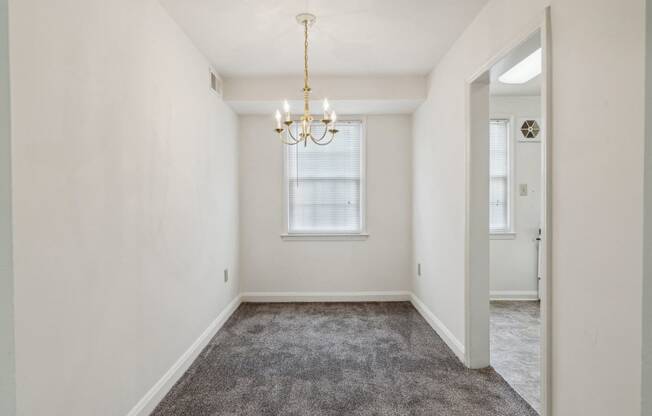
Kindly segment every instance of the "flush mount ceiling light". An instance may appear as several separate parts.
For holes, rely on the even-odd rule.
[[[505,73],[499,77],[499,81],[506,84],[524,84],[540,74],[542,70],[541,66],[542,60],[542,49],[540,48],[515,65]]]
[[[282,121],[281,111],[277,110],[275,115],[276,121],[276,131],[284,144],[291,145],[302,143],[306,146],[309,138],[314,143],[318,145],[327,145],[334,139],[335,135],[338,131],[335,127],[337,117],[335,111],[330,111],[329,107],[328,100],[324,98],[323,109],[323,117],[321,121],[324,125],[324,131],[319,138],[314,137],[311,130],[312,123],[315,119],[312,115],[310,109],[310,97],[311,89],[309,85],[308,60],[308,29],[316,20],[316,16],[308,13],[303,13],[296,16],[296,21],[304,27],[304,85],[303,89],[304,103],[303,115],[299,119],[299,124],[296,135],[292,133],[292,125],[294,124],[287,99],[284,103],[284,120]],[[330,133],[330,137],[326,139],[327,133]]]

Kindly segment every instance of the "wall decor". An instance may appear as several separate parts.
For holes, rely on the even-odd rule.
[[[540,120],[537,118],[524,118],[520,119],[517,125],[518,129],[518,142],[540,142],[541,138],[541,133]]]

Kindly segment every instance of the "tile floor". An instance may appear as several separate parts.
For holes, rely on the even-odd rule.
[[[491,342],[491,365],[534,409],[540,412],[540,369],[539,365],[540,333],[540,305],[538,301],[491,301],[491,322],[490,326]]]

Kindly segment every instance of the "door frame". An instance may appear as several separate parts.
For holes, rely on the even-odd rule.
[[[551,42],[550,7],[546,7],[538,18],[534,20],[518,35],[466,80],[466,200],[465,245],[465,364],[470,368],[481,368],[489,366],[489,256],[488,205],[488,131],[489,109],[489,72],[492,67],[519,45],[536,33],[540,33],[542,53],[541,115],[542,139],[541,212],[542,264],[540,288],[541,310],[541,334],[540,357],[541,379],[541,416],[550,416],[552,407],[551,384],[552,375],[551,366],[551,310],[552,288],[551,280],[552,262],[552,208],[552,131]]]

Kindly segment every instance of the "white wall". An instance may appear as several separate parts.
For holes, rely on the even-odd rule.
[[[553,210],[552,297],[553,415],[640,415],[641,380],[643,112],[644,0],[552,0],[553,66]],[[547,1],[525,1],[491,0],[432,73],[429,84],[429,98],[414,116],[414,260],[424,263],[424,276],[414,281],[414,291],[456,337],[464,343],[464,337],[465,157],[465,81],[523,31],[527,21],[538,19]]]
[[[0,0],[0,414],[10,416],[15,413],[15,376],[13,294],[12,245],[11,187],[10,101],[9,84],[8,14],[7,5],[7,0]]]
[[[322,99],[327,97],[332,107],[337,109],[338,114],[412,114],[425,98],[426,92],[426,76],[414,75],[416,76],[315,76],[310,79],[311,89],[311,108],[321,108]],[[287,99],[293,109],[303,108],[303,92],[297,86],[303,83],[302,76],[277,76],[261,77],[232,77],[224,80],[224,100],[240,115],[264,115],[273,114],[282,104],[281,99]]]
[[[284,241],[279,237],[283,232],[283,190],[283,161],[282,146],[273,130],[273,118],[268,116],[243,116],[240,120],[240,210],[241,273],[244,292],[344,292],[409,290],[409,279],[411,255],[411,117],[406,115],[384,115],[380,116],[367,116],[366,131],[367,157],[367,226],[370,237],[364,241]]]
[[[124,415],[237,293],[236,117],[206,89],[207,63],[154,0],[78,1],[10,0],[11,41],[15,272],[16,356],[19,414]],[[642,246],[644,0],[552,0],[553,33],[553,311],[553,414],[640,415],[641,409]],[[414,261],[410,261],[410,118],[406,116],[369,116],[368,134],[369,240],[361,242],[281,242],[281,149],[270,130],[270,117],[243,117],[241,140],[242,258],[245,291],[345,291],[410,289],[406,275],[418,260],[424,275],[412,282],[414,291],[459,340],[464,341],[465,84],[467,78],[508,43],[547,4],[546,0],[491,0],[430,76],[428,100],[414,116],[413,199]],[[232,267],[232,281],[224,286],[222,268]],[[385,171],[396,164],[393,176]]]
[[[540,96],[490,96],[490,117],[495,118],[507,118],[512,120],[511,131],[513,166],[513,203],[514,239],[491,239],[490,244],[490,288],[492,297],[501,298],[519,297],[536,298],[537,286],[537,252],[535,239],[538,235],[541,207],[540,189],[541,181],[541,144],[537,142],[519,142],[518,138],[521,137],[519,121],[525,118],[540,118]],[[526,183],[529,195],[521,197],[518,186]]]
[[[373,100],[384,101],[421,100],[425,99],[426,78],[422,76],[313,76],[310,80],[312,91],[311,96],[318,100],[328,96],[329,101],[344,101]],[[297,100],[303,97],[301,88],[296,87],[303,85],[303,77],[299,76],[271,77],[232,77],[224,80],[224,97],[227,102],[248,102],[267,101],[278,102],[280,97],[285,97],[289,100]]]
[[[524,22],[539,17],[545,5],[545,0],[512,1],[508,0],[492,0],[483,10],[455,44],[430,75],[428,98],[414,115],[413,233],[415,263],[422,262],[422,276],[413,280],[414,292],[431,310],[462,344],[465,336],[464,319],[465,194],[466,116],[466,81],[471,75],[492,58],[516,36],[522,33]]]
[[[645,0],[612,1],[606,0],[554,0],[552,9],[553,75],[553,271],[553,398],[555,414],[639,415],[641,391],[641,322],[643,199],[644,121],[644,70]]]
[[[14,217],[17,406],[19,415],[125,415],[196,339],[238,293],[237,248],[237,118],[208,87],[208,63],[155,0],[10,0],[12,93]],[[225,285],[221,271],[231,268],[231,281]]]

